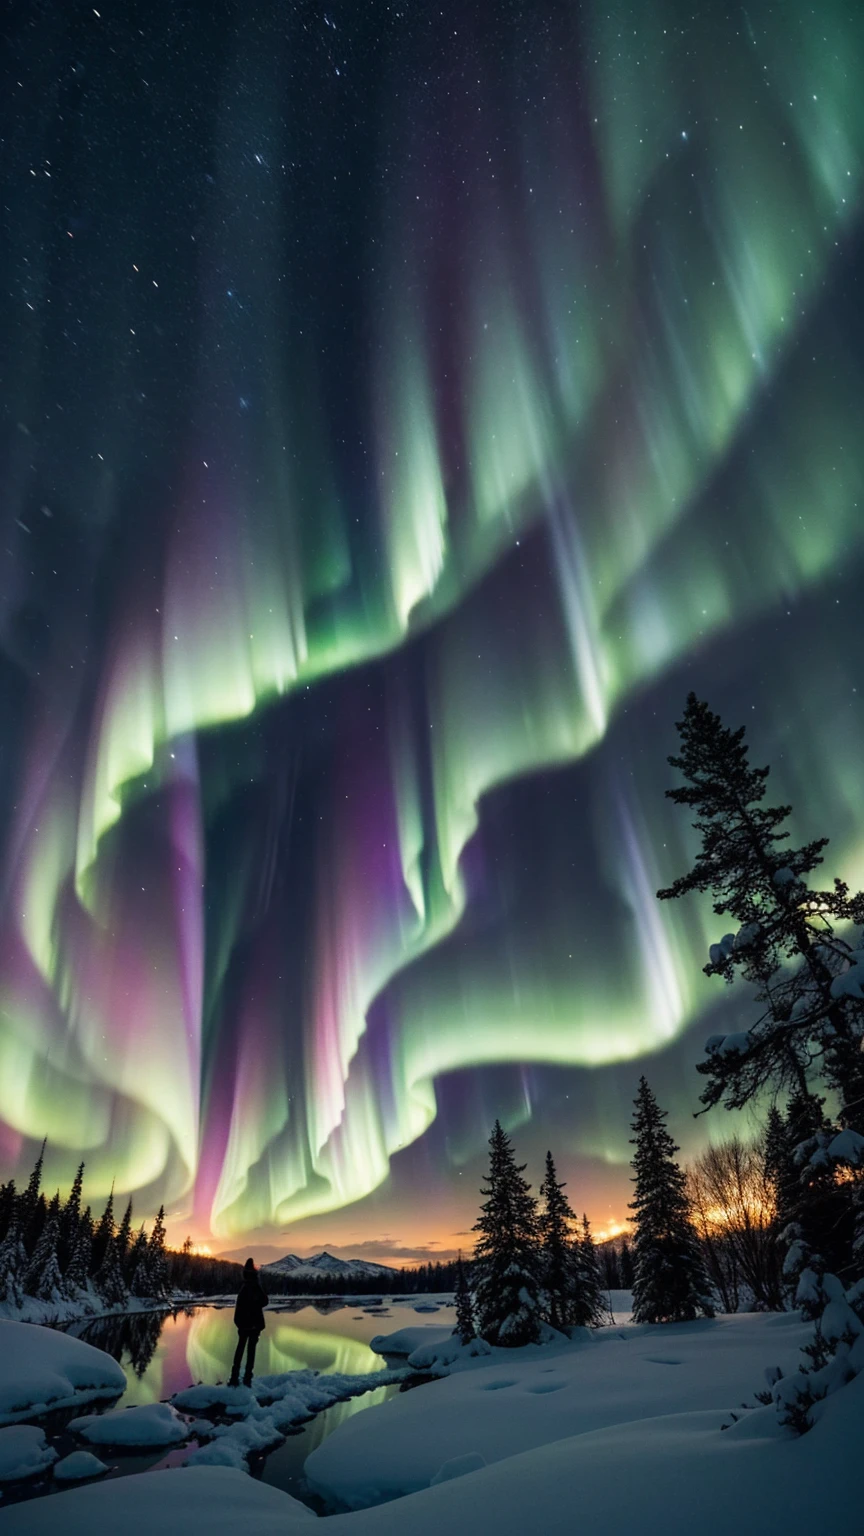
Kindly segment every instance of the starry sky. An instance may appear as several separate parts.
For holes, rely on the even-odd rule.
[[[691,687],[749,734],[803,836],[831,835],[827,872],[864,880],[861,584],[864,571],[863,296],[864,10],[851,0],[684,4],[555,0],[291,3],[287,0],[32,0],[7,7],[0,22],[0,702],[0,1177],[26,1172],[44,1135],[52,1188],[86,1158],[89,1198],[132,1192],[140,1216],[167,1202],[172,1229],[225,1249],[242,1242],[420,1257],[454,1250],[472,1221],[491,1120],[503,1119],[537,1182],[546,1145],[601,1232],[626,1217],[629,1106],[645,1070],[688,1154],[731,1126],[721,1110],[695,1122],[701,1042],[747,1002],[700,973],[716,924],[708,904],[658,905],[653,894],[693,857],[686,819],[663,798],[681,705]]]

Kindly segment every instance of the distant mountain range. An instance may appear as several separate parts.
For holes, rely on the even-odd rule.
[[[261,1266],[262,1274],[273,1273],[292,1276],[300,1280],[333,1276],[342,1279],[357,1278],[391,1280],[396,1278],[398,1271],[390,1267],[357,1259],[343,1260],[323,1250],[322,1252],[306,1259],[291,1254]]]

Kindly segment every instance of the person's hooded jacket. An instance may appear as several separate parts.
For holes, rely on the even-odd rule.
[[[257,1273],[252,1269],[245,1272],[237,1298],[234,1315],[234,1324],[241,1333],[259,1333],[264,1330],[265,1324],[263,1309],[268,1301],[268,1297],[260,1283]]]

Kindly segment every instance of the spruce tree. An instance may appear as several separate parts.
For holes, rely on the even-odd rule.
[[[807,1149],[820,1140],[832,1139],[833,1129],[825,1116],[822,1098],[811,1093],[796,1093],[790,1098],[784,1118],[776,1108],[771,1111],[766,1136],[766,1167],[771,1178],[776,1206],[776,1225],[779,1243],[794,1246],[783,1265],[784,1290],[790,1302],[794,1299],[800,1272],[805,1267],[831,1271],[847,1281],[854,1278],[858,1268],[853,1253],[855,1212],[849,1185],[837,1181],[833,1162],[809,1159]]]
[[[150,1295],[158,1300],[164,1298],[168,1290],[168,1268],[165,1250],[166,1229],[164,1219],[164,1206],[160,1206],[149,1237],[147,1250],[150,1290]]]
[[[11,1223],[17,1204],[16,1188],[14,1179],[10,1179],[0,1187],[0,1242],[4,1241]]]
[[[131,1238],[131,1226],[133,1203],[130,1196],[117,1232],[116,1239],[117,1250],[121,1266],[126,1264]]]
[[[112,1184],[104,1211],[93,1234],[92,1257],[92,1264],[94,1272],[98,1272],[104,1258],[109,1240],[115,1236],[116,1229],[113,1206],[114,1190]]]
[[[77,1293],[86,1290],[90,1273],[92,1238],[90,1225],[81,1220],[77,1235],[64,1276],[64,1286],[68,1293],[73,1296]]]
[[[17,1212],[13,1212],[3,1240],[0,1244],[0,1304],[4,1303],[11,1309],[19,1308],[23,1299],[23,1278],[28,1262],[27,1254],[21,1237]]]
[[[131,1277],[130,1284],[131,1293],[138,1298],[143,1299],[153,1295],[150,1276],[149,1251],[147,1237],[143,1222],[130,1249],[127,1271]]]
[[[564,1192],[565,1183],[558,1183],[552,1152],[547,1150],[544,1179],[539,1191],[541,1203],[538,1221],[540,1248],[541,1278],[547,1318],[552,1327],[561,1330],[583,1320],[577,1315],[576,1278],[578,1270],[574,1264],[574,1250],[571,1241],[571,1229],[575,1222],[575,1215]]]
[[[18,1217],[21,1236],[29,1255],[33,1251],[44,1222],[44,1212],[41,1221],[39,1207],[41,1187],[41,1180],[46,1142],[44,1139],[26,1187],[19,1197]]]
[[[460,1338],[463,1344],[467,1344],[476,1337],[473,1305],[462,1259],[460,1254],[457,1264],[455,1291],[456,1320],[453,1333]]]
[[[572,1248],[576,1279],[574,1321],[583,1326],[596,1327],[608,1320],[608,1303],[604,1291],[597,1249],[592,1237],[587,1214],[583,1213],[581,1231],[574,1238]]]
[[[622,1238],[619,1260],[621,1289],[632,1290],[635,1278],[632,1252],[631,1247],[626,1237]]]
[[[52,1215],[46,1222],[35,1250],[23,1275],[22,1288],[26,1294],[37,1299],[56,1302],[63,1298],[64,1289],[57,1256],[57,1249],[59,1237],[59,1223],[56,1215]]]
[[[809,1073],[821,1074],[839,1096],[841,1125],[864,1131],[864,969],[851,945],[837,933],[838,925],[864,922],[864,898],[836,879],[831,890],[810,890],[805,880],[821,863],[825,837],[796,848],[788,847],[790,806],[763,806],[769,769],[750,766],[743,727],[733,732],[691,692],[679,728],[681,753],[668,759],[686,782],[666,792],[669,799],[694,811],[702,845],[692,869],[657,894],[661,900],[710,891],[717,915],[729,915],[738,927],[711,946],[705,973],[731,982],[737,974],[754,985],[760,1012],[747,1031],[711,1038],[699,1070],[709,1079],[701,1100],[707,1107],[723,1100],[729,1108],[741,1108],[766,1086],[806,1093]]]
[[[76,1243],[81,1216],[81,1199],[83,1186],[84,1162],[82,1161],[79,1165],[67,1199],[63,1207],[60,1219],[60,1239],[58,1255],[62,1267],[68,1267]]]
[[[107,1307],[124,1306],[128,1300],[129,1293],[124,1279],[122,1263],[116,1236],[111,1236],[108,1241],[103,1259],[96,1277],[95,1284],[100,1297]]]
[[[629,1207],[635,1212],[633,1318],[636,1323],[680,1322],[714,1314],[697,1235],[691,1221],[684,1174],[674,1158],[678,1149],[665,1125],[668,1112],[661,1110],[643,1075],[635,1103],[632,1144],[636,1149],[633,1159],[635,1197]]]
[[[540,1295],[538,1226],[536,1204],[522,1175],[525,1167],[516,1164],[512,1146],[498,1120],[490,1138],[490,1167],[487,1185],[481,1190],[486,1197],[474,1229],[479,1234],[474,1255],[475,1314],[480,1335],[492,1344],[513,1347],[536,1341],[540,1335]]]

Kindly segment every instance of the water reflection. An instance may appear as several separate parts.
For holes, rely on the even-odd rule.
[[[69,1331],[113,1355],[125,1367],[129,1386],[119,1402],[125,1406],[162,1400],[192,1383],[225,1381],[230,1372],[237,1337],[233,1322],[233,1307],[202,1305],[173,1313],[104,1318],[72,1325]],[[356,1303],[349,1306],[305,1305],[296,1309],[266,1313],[266,1330],[259,1343],[256,1359],[256,1375],[268,1375],[302,1369],[356,1375],[379,1372],[385,1362],[368,1345],[374,1335],[425,1323],[452,1329],[456,1316],[451,1305],[430,1316],[417,1316],[413,1305],[391,1304],[386,1315],[359,1310]],[[375,1392],[338,1406],[344,1417],[372,1404],[379,1395]]]

